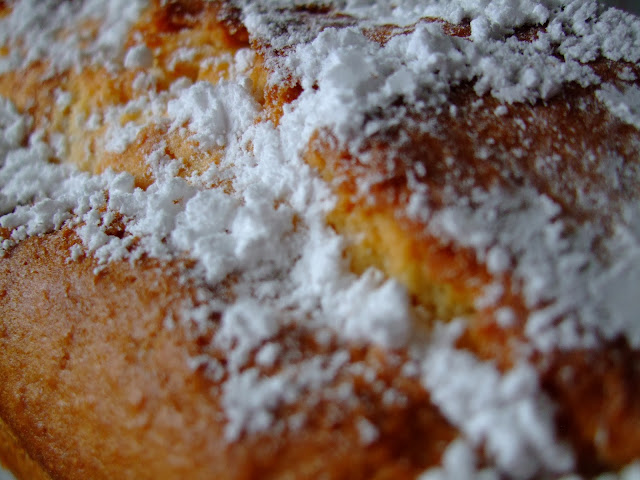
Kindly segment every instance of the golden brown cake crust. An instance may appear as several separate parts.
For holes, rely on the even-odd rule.
[[[224,421],[212,383],[188,366],[187,355],[197,355],[197,343],[163,327],[163,322],[190,294],[190,289],[153,261],[141,261],[134,268],[127,262],[111,264],[97,276],[93,272],[95,264],[90,258],[68,263],[66,252],[77,240],[70,230],[22,242],[3,262],[0,275],[2,329],[0,333],[0,414],[13,431],[18,431],[27,451],[54,478],[82,479],[95,478],[167,479],[172,478],[315,478],[322,471],[336,478],[409,478],[438,461],[442,451],[454,433],[434,408],[417,383],[394,378],[397,373],[393,367],[384,367],[382,379],[396,385],[408,398],[405,408],[384,406],[364,381],[359,383],[363,402],[358,406],[383,426],[379,443],[360,447],[352,420],[338,417],[338,424],[330,424],[336,412],[320,404],[311,415],[308,428],[298,434],[283,434],[281,439],[254,437],[239,443],[226,444],[223,433]],[[384,357],[366,349],[352,354],[370,363],[384,362]],[[318,349],[309,343],[307,356]],[[428,448],[418,439],[429,438]]]
[[[43,470],[42,466],[36,462],[28,455],[16,436],[0,418],[0,467],[5,468],[14,473],[15,476],[20,479],[47,480],[52,480],[47,472]]]

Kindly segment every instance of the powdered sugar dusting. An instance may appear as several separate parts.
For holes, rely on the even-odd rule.
[[[147,0],[64,2],[52,0],[40,1],[39,0],[17,2],[12,6],[11,13],[0,21],[0,45],[11,48],[9,56],[0,57],[0,73],[26,67],[32,63],[41,60],[49,61],[52,74],[91,63],[96,64],[104,64],[109,68],[116,68],[123,63],[123,46],[130,28],[133,23],[147,5]],[[100,22],[97,31],[93,31],[91,22]],[[88,46],[83,45],[89,40]]]
[[[563,2],[555,1],[544,1],[520,0],[509,2],[502,0],[479,1],[467,0],[457,0],[449,2],[426,1],[407,1],[393,4],[371,1],[349,0],[344,10],[363,19],[375,19],[381,23],[400,24],[409,25],[424,17],[440,18],[452,23],[460,23],[466,19],[471,19],[489,22],[498,28],[512,28],[526,23],[535,24],[543,24],[548,20],[551,8],[560,6]]]
[[[313,135],[325,128],[355,153],[365,137],[389,127],[387,120],[365,122],[372,114],[402,102],[419,112],[460,114],[448,101],[455,88],[470,84],[477,95],[497,99],[496,116],[508,116],[510,103],[547,101],[569,84],[595,88],[600,103],[625,124],[640,129],[640,97],[631,70],[617,77],[618,83],[605,83],[588,63],[600,58],[633,62],[640,60],[640,25],[635,18],[616,10],[605,10],[592,1],[518,0],[389,2],[352,0],[332,3],[331,14],[306,26],[281,24],[297,15],[289,2],[236,2],[253,41],[262,48],[272,84],[292,82],[303,87],[299,97],[286,107],[277,125],[261,116],[261,108],[243,74],[255,59],[252,50],[239,50],[229,79],[215,84],[180,79],[167,92],[147,92],[125,105],[94,113],[105,122],[104,148],[111,153],[123,153],[148,125],[161,125],[195,144],[203,155],[217,154],[204,173],[179,176],[184,159],[168,157],[163,140],[145,158],[155,180],[147,189],[136,188],[132,175],[108,171],[96,177],[48,161],[65,150],[46,143],[41,132],[30,132],[31,121],[8,101],[0,98],[0,226],[11,231],[0,247],[3,254],[24,238],[72,225],[83,243],[68,253],[72,261],[89,252],[100,268],[110,261],[148,256],[164,260],[189,257],[197,263],[187,274],[212,287],[233,277],[229,300],[205,295],[177,321],[201,334],[216,325],[204,355],[189,360],[219,385],[228,441],[273,429],[300,428],[306,419],[300,415],[283,422],[276,413],[304,397],[345,399],[353,395],[351,384],[333,385],[338,376],[352,367],[348,351],[341,349],[309,359],[289,359],[276,338],[289,326],[301,325],[329,343],[335,334],[341,342],[370,342],[388,349],[409,347],[411,359],[402,372],[420,381],[447,420],[460,430],[460,438],[447,449],[442,468],[425,474],[424,478],[498,478],[502,473],[520,479],[571,471],[574,461],[571,450],[556,437],[553,402],[541,391],[536,370],[523,359],[505,373],[454,345],[464,326],[464,319],[436,327],[421,347],[411,344],[417,331],[410,298],[402,284],[372,269],[359,276],[350,272],[343,239],[325,224],[335,201],[329,188],[300,158]],[[632,346],[640,348],[640,328],[635,323],[640,279],[640,216],[636,197],[617,201],[613,221],[605,226],[593,221],[569,223],[556,200],[525,183],[516,191],[505,188],[474,189],[464,201],[443,200],[443,208],[428,211],[427,190],[415,188],[406,214],[444,242],[471,249],[491,274],[512,273],[529,314],[525,329],[537,349],[580,348],[623,334]],[[145,70],[153,67],[153,52],[143,43],[123,51],[124,39],[146,2],[88,2],[84,4],[22,1],[0,23],[0,41],[11,53],[0,60],[0,72],[22,68],[42,59],[49,62],[53,73],[90,64]],[[355,424],[362,445],[374,444],[381,434],[374,422],[361,416]],[[496,282],[475,302],[478,309],[499,305],[504,286]],[[469,37],[453,37],[441,22],[424,21],[427,16],[453,23],[469,20]],[[411,27],[381,42],[370,31],[388,22]],[[515,323],[515,312],[506,307],[497,309],[497,323],[506,329]],[[542,26],[532,37],[522,41],[513,30],[526,24]],[[482,448],[496,470],[478,468],[477,451]],[[194,51],[185,48],[174,53],[175,62],[192,60]],[[77,34],[77,26],[100,18],[98,29]],[[140,120],[120,124],[121,114],[136,110]],[[603,190],[614,188],[620,174],[609,173]],[[108,234],[115,221],[124,225],[120,236]],[[66,109],[70,99],[60,90],[58,106]],[[147,84],[142,72],[133,88]],[[224,352],[225,364],[214,358],[218,351]],[[173,319],[166,319],[167,329],[177,327]]]
[[[12,102],[4,98],[0,98],[0,127],[2,134],[0,137],[0,156],[4,157],[8,152],[21,146],[25,138],[29,123],[16,109]]]
[[[231,377],[225,384],[223,388],[223,401],[229,420],[226,430],[227,439],[232,441],[237,439],[243,432],[255,433],[264,431],[274,426],[275,422],[273,412],[278,406],[295,404],[305,390],[320,392],[333,381],[337,373],[349,360],[348,354],[343,351],[327,357],[317,356],[301,364],[296,364],[286,368],[277,376],[265,377],[260,374],[259,370],[251,368]]]
[[[621,91],[613,85],[607,84],[602,87],[596,94],[601,101],[606,105],[611,113],[623,121],[640,129],[640,88],[634,85],[627,86]]]
[[[248,91],[239,84],[224,82],[213,87],[209,82],[199,82],[180,92],[178,98],[170,101],[167,108],[169,116],[173,121],[172,128],[180,128],[187,122],[193,138],[199,143],[201,148],[208,150],[215,146],[221,147],[227,144],[227,135],[232,134],[237,136],[242,132],[246,131],[253,122],[258,112],[257,104]]]
[[[306,376],[300,380],[297,365],[270,380],[245,369],[253,351],[276,334],[293,318],[309,318],[309,326],[343,328],[345,337],[353,340],[372,339],[383,345],[398,346],[406,341],[410,321],[405,290],[397,284],[372,273],[360,279],[348,272],[337,237],[325,227],[324,217],[332,204],[326,186],[313,177],[311,171],[283,154],[277,131],[267,123],[247,127],[241,139],[233,137],[221,162],[202,175],[189,181],[174,176],[174,163],[156,159],[156,181],[145,190],[135,188],[131,175],[108,173],[94,177],[45,162],[52,153],[33,137],[30,149],[19,149],[9,152],[1,171],[6,195],[13,194],[14,211],[0,219],[0,225],[13,230],[11,241],[57,229],[66,221],[78,222],[77,232],[87,250],[101,263],[124,258],[134,259],[144,254],[165,260],[184,253],[199,261],[196,269],[212,285],[235,273],[244,275],[244,282],[235,287],[238,300],[229,305],[215,301],[202,312],[185,312],[186,318],[207,319],[210,311],[223,310],[221,326],[211,346],[228,351],[230,377],[225,386],[229,418],[228,439],[236,439],[240,433],[260,431],[271,426],[271,411],[277,406],[295,401],[295,383],[300,381],[299,391],[319,387],[335,377],[335,369],[326,371],[324,364],[311,363]],[[235,193],[231,195],[207,186],[221,178],[232,178]],[[125,226],[125,236],[111,236],[106,231],[117,217]],[[249,138],[253,149],[263,154],[260,160],[247,148]],[[249,404],[247,390],[261,393]],[[293,215],[305,221],[294,230]],[[202,134],[195,121],[190,126],[196,134]],[[209,371],[215,372],[215,364],[206,361]],[[233,165],[235,176],[227,177],[227,172]],[[312,248],[328,244],[333,248]],[[69,254],[77,259],[79,253],[75,251]],[[306,286],[308,277],[316,279]],[[211,128],[205,121],[203,129]]]
[[[508,472],[514,478],[531,478],[545,471],[566,472],[573,466],[572,453],[567,446],[559,445],[555,438],[552,402],[540,392],[537,382],[537,374],[533,368],[523,364],[515,367],[503,376],[490,364],[480,362],[469,353],[452,348],[452,343],[460,332],[460,325],[455,322],[446,327],[440,326],[435,334],[433,344],[427,352],[415,355],[422,360],[423,381],[432,393],[432,398],[451,422],[463,431],[467,440],[474,446],[484,445],[486,451],[503,471]]]
[[[494,470],[489,468],[483,469],[479,468],[477,455],[474,450],[468,443],[461,439],[457,439],[449,445],[443,456],[442,467],[431,469],[421,475],[418,480],[451,480],[462,479],[497,480],[500,478],[498,473]]]
[[[298,45],[284,59],[276,58],[278,72],[292,72],[305,90],[297,101],[297,109],[287,120],[304,125],[306,138],[319,127],[326,126],[343,141],[363,138],[358,134],[370,109],[389,106],[400,97],[418,109],[437,108],[445,103],[452,88],[463,82],[474,82],[474,89],[480,96],[487,93],[504,102],[531,102],[552,97],[567,83],[577,83],[583,86],[598,85],[601,79],[586,63],[599,57],[636,62],[640,53],[640,24],[634,17],[617,10],[604,10],[594,2],[544,3],[506,6],[502,3],[449,2],[444,6],[422,2],[404,2],[401,7],[355,2],[346,9],[366,22],[372,18],[395,19],[405,16],[415,23],[420,17],[431,16],[456,22],[471,17],[471,36],[467,39],[450,37],[438,23],[419,23],[407,34],[395,36],[382,45],[369,38],[360,27],[326,28],[312,40]],[[559,210],[547,196],[526,187],[514,194],[504,191],[474,192],[473,207],[455,204],[431,216],[427,227],[435,234],[476,250],[480,259],[495,273],[506,268],[512,259],[519,259],[514,269],[522,281],[524,298],[529,307],[554,300],[550,306],[533,314],[527,328],[530,337],[543,349],[593,344],[593,328],[608,339],[624,332],[637,347],[636,323],[623,312],[636,312],[638,305],[598,294],[606,283],[618,275],[616,265],[587,264],[593,242],[603,233],[596,223],[587,223],[574,232],[572,240],[564,238],[568,227],[559,217]],[[621,88],[606,84],[598,91],[597,96],[613,115],[637,127],[637,87],[630,85]],[[505,32],[526,22],[549,25],[525,42],[514,36],[502,39]],[[562,315],[572,317],[576,310],[582,324],[591,327],[581,336],[576,329],[563,326],[563,336],[551,327]],[[618,257],[634,264],[635,247],[612,240],[609,247]],[[366,134],[375,134],[376,123],[368,122]],[[608,32],[624,29],[624,33],[611,40]],[[496,108],[496,115],[507,114],[505,105]],[[624,231],[630,223],[628,217],[619,225]],[[424,211],[420,210],[416,216],[424,221]],[[368,7],[380,10],[369,16]],[[248,26],[260,25],[254,17]],[[254,27],[256,36],[262,34],[262,29]],[[293,43],[299,39],[293,34],[289,40]]]

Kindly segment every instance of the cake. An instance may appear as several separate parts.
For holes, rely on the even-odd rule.
[[[640,20],[591,0],[411,0],[217,1],[177,0],[0,1],[0,462],[20,479],[288,479],[292,478],[435,479],[639,478],[640,468]]]

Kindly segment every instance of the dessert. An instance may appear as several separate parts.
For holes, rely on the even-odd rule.
[[[89,1],[0,2],[0,234],[0,460],[20,478],[422,478],[588,478],[607,473],[630,479],[640,470],[640,263],[639,232],[640,22],[632,15],[585,0],[435,1]]]

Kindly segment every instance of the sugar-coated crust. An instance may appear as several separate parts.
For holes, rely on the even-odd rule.
[[[561,173],[569,184],[574,177],[597,185],[598,179],[583,170],[582,158],[593,150],[614,151],[635,163],[637,129],[618,123],[599,107],[591,90],[570,88],[545,105],[513,105],[497,123],[491,111],[498,106],[488,99],[486,109],[475,109],[468,106],[474,94],[464,89],[456,94],[454,102],[461,112],[454,118],[442,113],[437,134],[410,133],[412,139],[400,156],[392,157],[395,164],[388,180],[374,187],[365,203],[359,196],[356,185],[358,177],[386,169],[398,131],[383,132],[363,149],[373,152],[374,161],[361,162],[347,152],[340,151],[332,140],[313,140],[306,159],[329,181],[337,180],[338,204],[328,219],[337,230],[352,239],[351,254],[352,268],[360,272],[372,265],[403,281],[420,305],[427,310],[426,319],[449,318],[467,314],[473,319],[461,342],[464,347],[508,369],[518,358],[520,347],[525,343],[524,320],[517,320],[508,328],[497,326],[492,306],[480,310],[472,303],[484,286],[495,281],[503,282],[508,292],[511,272],[496,277],[478,264],[472,253],[424,233],[419,224],[396,216],[409,195],[407,165],[422,162],[429,174],[424,181],[435,204],[444,187],[458,182],[463,196],[465,175],[485,184],[511,180],[501,176],[504,171],[529,171],[528,159],[546,155],[563,154],[566,171]],[[585,470],[596,469],[599,463],[625,465],[640,456],[640,405],[637,401],[638,352],[621,339],[591,349],[541,356],[535,360],[539,364],[542,384],[558,405],[562,431],[576,447]],[[541,176],[537,181],[548,195],[561,200],[566,217],[581,218],[584,214],[569,196],[575,191]],[[476,156],[485,138],[494,138],[500,149],[521,148],[526,152],[520,159],[496,155],[490,164]],[[523,298],[511,292],[501,301],[500,306],[509,305],[518,317],[527,313]],[[440,160],[449,155],[457,159],[454,169],[444,169]],[[604,75],[611,75],[615,65],[600,65]],[[506,167],[500,163],[515,161],[522,165]],[[608,434],[594,442],[600,429]],[[519,127],[517,122],[525,122],[526,128]],[[618,192],[611,192],[611,202]]]
[[[324,473],[334,478],[410,478],[436,462],[455,432],[430,403],[418,383],[395,379],[396,369],[390,366],[382,367],[385,381],[396,384],[407,397],[406,408],[385,407],[364,382],[359,382],[361,401],[356,407],[384,425],[380,441],[373,447],[361,446],[351,418],[342,418],[332,405],[317,405],[310,414],[310,426],[297,434],[257,436],[227,445],[223,434],[224,421],[215,384],[187,364],[186,357],[197,353],[198,343],[163,328],[163,321],[189,293],[189,287],[179,284],[166,266],[161,268],[154,262],[142,262],[133,269],[127,262],[112,264],[96,277],[91,259],[68,264],[65,252],[76,239],[70,231],[64,231],[42,238],[35,238],[20,244],[4,262],[0,274],[0,290],[3,295],[0,368],[0,414],[12,432],[18,432],[27,452],[54,478],[128,478],[135,479],[204,478],[237,479],[266,478],[316,478]],[[374,365],[385,361],[383,352],[365,348],[352,355]],[[303,355],[318,354],[318,347],[308,343]]]
[[[0,31],[0,461],[20,479],[370,479],[559,478],[570,473],[590,478],[609,471],[631,479],[640,461],[640,339],[637,317],[640,275],[640,22],[620,16],[628,34],[609,39],[601,32],[619,18],[588,0],[520,1],[516,10],[491,1],[484,12],[475,2],[399,2],[414,18],[406,22],[385,2],[372,2],[373,19],[354,2],[121,1],[115,13],[99,3],[37,3],[0,1],[0,20],[30,8],[34,16]],[[384,55],[407,55],[396,65]]]

